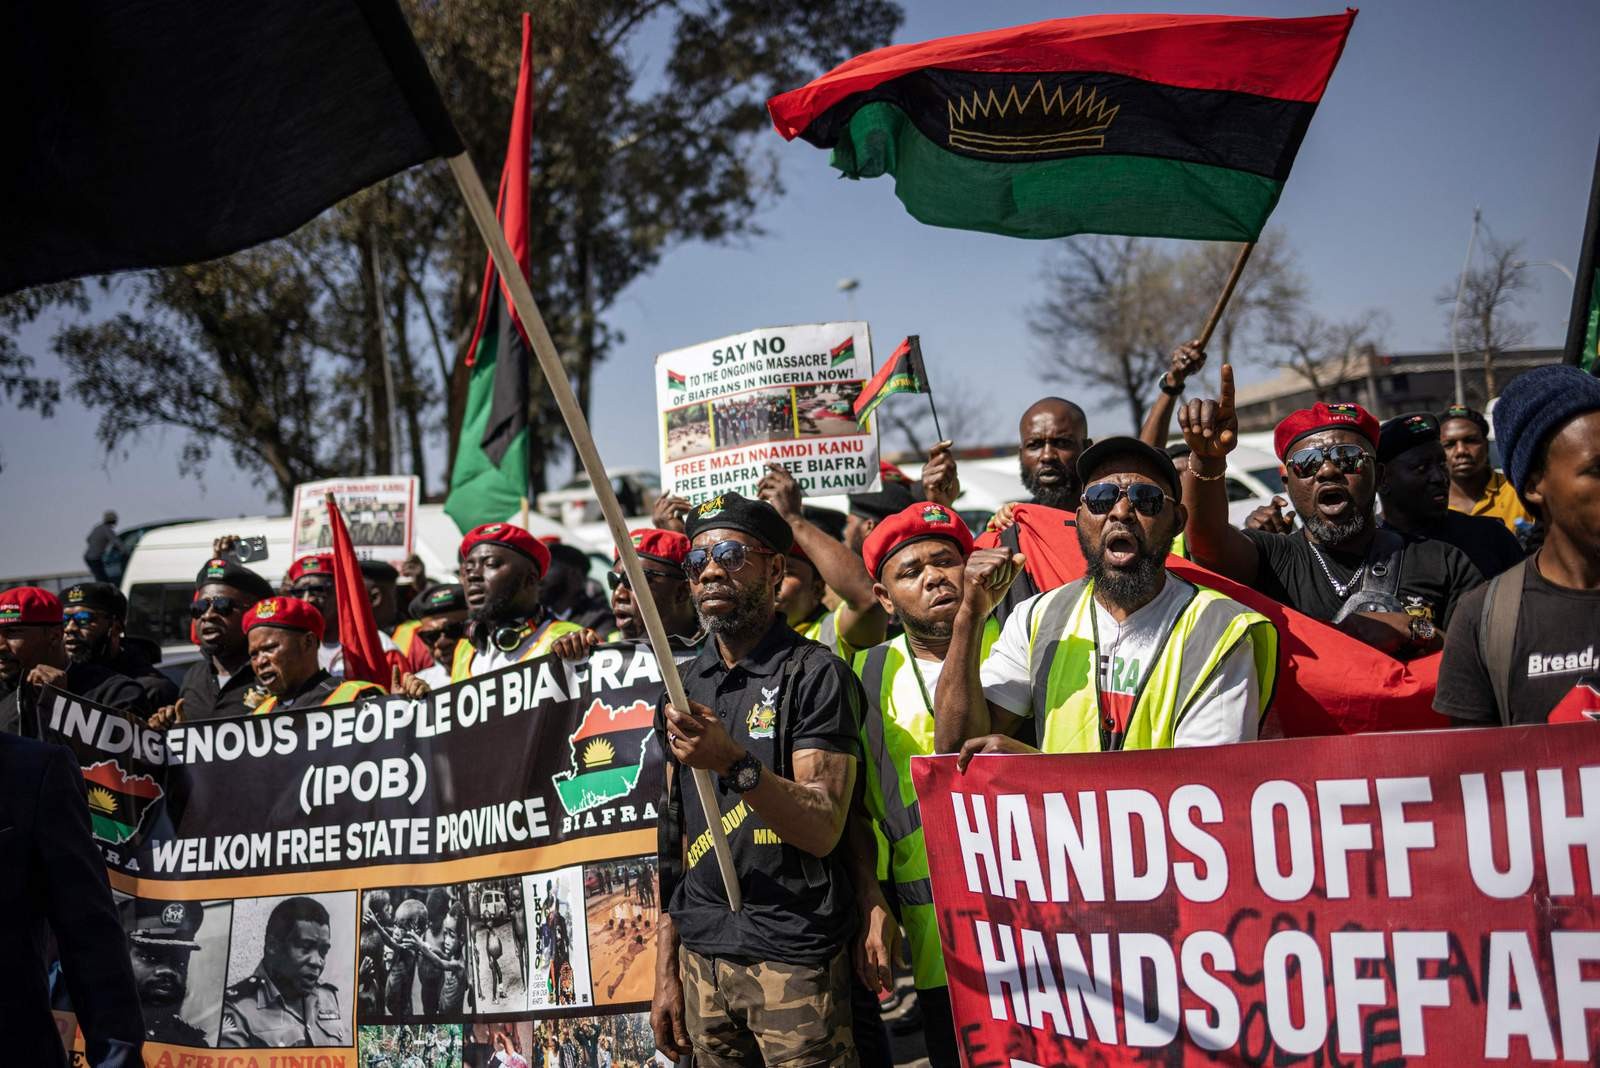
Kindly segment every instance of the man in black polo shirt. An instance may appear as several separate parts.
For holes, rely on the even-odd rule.
[[[1464,552],[1485,578],[1491,578],[1520,562],[1524,558],[1518,539],[1498,520],[1452,511],[1449,507],[1449,480],[1445,450],[1440,440],[1438,419],[1427,412],[1397,416],[1381,424],[1376,458],[1384,473],[1378,491],[1383,510],[1383,526],[1407,535],[1432,538],[1454,546]]]
[[[196,576],[196,597],[190,607],[202,659],[192,666],[181,684],[179,702],[158,712],[151,722],[153,727],[169,727],[176,722],[226,718],[248,714],[266,697],[251,668],[242,622],[246,610],[275,591],[263,577],[235,562],[219,557],[208,560]]]
[[[1248,585],[1313,618],[1327,622],[1388,655],[1405,658],[1440,649],[1458,599],[1484,580],[1465,553],[1444,542],[1379,530],[1374,513],[1376,489],[1385,472],[1376,459],[1378,421],[1357,404],[1319,402],[1284,419],[1274,431],[1274,449],[1286,468],[1286,491],[1305,529],[1291,533],[1236,529],[1229,522],[1225,483],[1226,457],[1238,443],[1232,368],[1223,364],[1221,398],[1189,400],[1179,411],[1179,421],[1191,453],[1183,474],[1183,504],[1190,514],[1186,534],[1191,559],[1237,582]]]
[[[657,977],[652,1023],[659,1049],[675,1057],[691,1051],[703,1065],[762,1064],[789,1068],[859,1064],[851,1032],[849,956],[847,950],[857,920],[853,893],[839,848],[855,780],[862,693],[850,667],[822,647],[795,634],[774,611],[792,530],[770,505],[728,493],[699,505],[687,518],[691,549],[684,563],[697,611],[712,640],[683,673],[691,707],[684,711],[665,705],[657,726],[668,738],[671,790],[668,823],[682,826],[677,855],[663,848],[661,879],[667,907],[658,935]],[[681,779],[693,768],[711,770],[721,781],[716,793],[743,896],[742,911],[730,912],[701,807]]]

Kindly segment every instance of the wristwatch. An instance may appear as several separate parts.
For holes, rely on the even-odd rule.
[[[732,764],[726,776],[719,776],[719,784],[724,791],[740,794],[746,793],[758,786],[763,768],[762,763],[754,754],[747,752],[744,756]]]
[[[1177,380],[1175,385],[1169,385],[1169,380],[1173,378],[1170,371],[1162,374],[1158,379],[1158,387],[1162,393],[1171,396],[1178,396],[1183,393],[1185,387],[1183,381]]]

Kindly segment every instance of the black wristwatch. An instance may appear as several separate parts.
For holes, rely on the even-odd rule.
[[[758,786],[763,768],[762,762],[753,754],[748,752],[744,756],[732,764],[727,774],[719,777],[719,784],[724,791],[740,794],[746,793]]]
[[[1176,385],[1169,385],[1169,380],[1172,380],[1171,372],[1165,372],[1158,378],[1158,387],[1162,393],[1171,396],[1178,396],[1183,393],[1185,387],[1183,381],[1176,381]]]

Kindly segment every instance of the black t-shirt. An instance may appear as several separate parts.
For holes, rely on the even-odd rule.
[[[1343,598],[1337,593],[1303,532],[1280,534],[1245,529],[1243,533],[1255,543],[1260,567],[1254,585],[1259,591],[1313,618],[1326,621],[1334,618],[1356,587],[1352,586]],[[1447,630],[1458,598],[1484,581],[1480,572],[1462,550],[1439,540],[1403,535],[1407,539],[1401,558],[1398,596],[1403,603],[1430,607],[1434,623]],[[1321,556],[1334,580],[1343,585],[1351,582],[1358,570],[1366,563],[1366,555],[1342,553],[1320,548]]]
[[[257,687],[253,668],[248,662],[228,678],[226,684],[219,686],[217,674],[209,657],[203,656],[188,671],[180,688],[180,696],[184,700],[183,717],[186,722],[237,717],[249,714],[262,697],[260,693],[250,694]]]
[[[1545,723],[1554,707],[1584,678],[1600,675],[1600,591],[1580,591],[1555,586],[1538,574],[1536,557],[1525,569],[1507,693],[1512,724]],[[1478,647],[1486,588],[1474,591],[1462,599],[1456,625],[1448,629],[1434,709],[1457,720],[1490,724],[1500,722],[1489,674]],[[1513,592],[1501,588],[1496,598]]]
[[[730,912],[703,813],[685,769],[679,767],[688,855],[668,907],[683,944],[700,955],[807,965],[828,962],[853,934],[856,923],[854,896],[843,860],[844,840],[828,858],[817,858],[781,841],[741,795],[718,788],[716,793],[743,896],[742,911]],[[849,666],[819,645],[796,634],[779,617],[750,655],[730,669],[724,666],[714,640],[683,673],[688,698],[716,710],[736,742],[760,759],[766,776],[793,762],[779,759],[779,746],[786,738],[790,753],[814,748],[860,758],[858,734],[864,699],[859,683]],[[785,663],[797,659],[784,703]],[[790,721],[780,725],[780,710]]]
[[[1492,578],[1520,562],[1525,557],[1520,543],[1501,521],[1485,516],[1474,516],[1448,510],[1443,517],[1418,534],[1455,546],[1465,553],[1485,579]]]

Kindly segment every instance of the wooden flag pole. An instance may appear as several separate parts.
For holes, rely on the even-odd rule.
[[[492,202],[467,152],[446,159],[475,224],[487,245],[499,275],[509,289],[514,308],[525,329],[579,457],[596,494],[641,615],[670,700],[675,707],[686,710],[690,707],[666,632],[626,524],[626,518],[617,499],[583,413],[527,281],[501,229]],[[731,910],[740,911],[743,900],[714,793],[715,784],[709,770],[694,769],[693,782],[703,810]]]
[[[1196,339],[1198,347],[1203,350],[1208,343],[1234,291],[1254,247],[1254,242],[1242,244],[1228,278],[1200,334]]]

